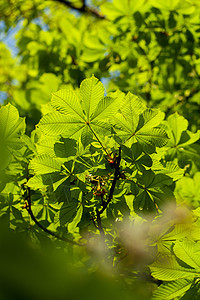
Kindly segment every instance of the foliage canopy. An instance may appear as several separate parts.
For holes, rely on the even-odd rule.
[[[6,36],[17,25],[16,44],[17,54],[13,56],[4,42],[0,42],[0,86],[5,99],[0,108],[0,214],[2,250],[3,266],[13,257],[3,282],[2,294],[4,298],[23,297],[31,299],[47,297],[51,299],[79,298],[116,299],[152,299],[198,299],[200,292],[199,282],[200,260],[200,195],[199,191],[200,173],[199,87],[200,71],[200,4],[198,0],[158,0],[68,1],[14,0],[7,3],[0,0],[1,36]],[[39,286],[36,292],[24,277],[26,273]],[[26,288],[22,290],[15,285],[25,279]],[[22,271],[17,275],[12,269],[19,269],[22,264]],[[7,291],[8,282],[15,289]],[[40,284],[44,277],[49,284]],[[27,266],[23,263],[22,255],[28,262]],[[41,269],[41,275],[37,275],[37,266]],[[60,273],[56,279],[54,273]]]

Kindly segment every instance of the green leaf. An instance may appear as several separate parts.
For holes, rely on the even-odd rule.
[[[184,268],[179,265],[176,260],[173,256],[162,256],[150,266],[151,273],[153,277],[160,280],[169,281],[181,279],[185,278],[190,279],[192,279],[198,276],[199,272],[193,269],[189,268]]]
[[[156,208],[154,202],[153,202],[151,197],[147,191],[144,191],[137,196],[136,196],[133,202],[134,211],[139,214],[147,213],[156,212]]]
[[[55,109],[61,113],[68,115],[74,116],[79,118],[83,120],[81,121],[85,121],[85,117],[86,118],[83,112],[81,104],[77,94],[75,91],[71,90],[64,89],[52,94],[51,104],[53,107]]]
[[[134,206],[135,212],[139,214],[144,213],[150,213],[150,212],[154,213],[156,212],[158,208],[163,209],[164,204],[167,202],[175,201],[175,199],[174,195],[172,191],[169,187],[172,183],[172,178],[166,175],[162,174],[156,174],[150,170],[145,170],[143,174],[141,175],[137,174],[137,183],[136,183],[140,190],[139,194],[136,196],[133,204]]]
[[[13,157],[13,156],[21,158],[23,152],[19,152],[25,144],[26,146],[26,139],[23,139],[26,126],[25,123],[25,118],[20,118],[19,115],[18,111],[13,105],[9,104],[8,105],[0,107],[0,139],[1,143],[0,150],[0,170],[2,170],[6,168]]]
[[[61,135],[65,138],[72,138],[77,139],[81,138],[83,145],[86,146],[92,142],[92,139],[111,131],[111,125],[103,121],[107,119],[118,110],[121,97],[122,96],[113,98],[109,97],[104,97],[104,88],[102,83],[96,78],[93,76],[90,78],[86,79],[81,83],[80,90],[76,92],[71,90],[62,90],[53,94],[51,103],[55,111],[49,113],[42,118],[38,126],[44,135],[57,137],[57,136]]]
[[[117,135],[116,137],[117,139],[121,138],[121,143],[126,143],[126,145],[130,145],[135,142],[138,141],[143,147],[147,152],[152,151],[152,145],[153,147],[157,146],[160,147],[164,146],[167,142],[167,137],[166,132],[162,129],[156,127],[160,124],[164,117],[164,113],[163,113],[158,110],[147,109],[140,99],[130,93],[128,93],[122,106],[119,111],[112,119],[112,123],[115,131]]]
[[[101,99],[98,104],[95,110],[92,114],[90,119],[91,121],[95,119],[96,120],[106,119],[109,118],[116,113],[119,108],[116,102],[116,100],[117,98],[106,97],[102,99]]]
[[[159,125],[164,118],[164,113],[158,110],[156,110],[146,109],[140,117],[140,118],[137,130],[138,133],[147,131],[151,128],[153,128]]]
[[[162,146],[166,145],[168,138],[166,133],[163,129],[157,128],[153,128],[150,130],[145,131],[141,130],[135,133],[135,136],[138,141],[142,146],[143,144],[144,149],[149,152],[148,149],[149,146],[164,147]]]
[[[184,146],[185,147],[192,144],[198,140],[199,140],[200,136],[200,130],[195,133],[191,132],[187,129],[188,125],[188,121],[183,117],[176,113],[174,114],[169,116],[167,120],[168,126],[169,127],[168,132],[169,138],[170,138],[167,145],[176,151],[181,151],[181,149],[184,150]]]
[[[178,165],[172,162],[166,162],[166,164],[161,164],[160,166],[155,164],[155,167],[153,164],[152,169],[153,170],[155,174],[161,173],[166,175],[170,177],[175,181],[176,180],[181,179],[184,174],[184,170],[180,168],[179,167]]]
[[[134,133],[138,124],[139,118],[139,116],[146,108],[145,104],[138,97],[134,95],[129,92],[126,96],[123,104],[119,111],[119,112],[114,118],[113,116],[114,121],[114,125],[115,124],[119,125],[119,127],[127,131],[127,132]]]
[[[40,155],[45,154],[53,157],[55,156],[54,149],[54,144],[56,140],[56,138],[55,137],[51,137],[42,135],[41,136],[38,141],[36,145],[36,147],[38,155]]]
[[[141,171],[145,171],[145,170],[144,166],[149,167],[151,167],[152,163],[152,160],[150,156],[142,152],[142,148],[140,144],[138,143],[133,143],[131,147],[132,148],[129,148],[123,145],[121,147],[122,151],[126,158],[124,159],[128,162],[132,163],[137,169]]]
[[[153,295],[152,300],[161,300],[165,299],[167,300],[174,299],[177,297],[181,296],[191,287],[193,280],[193,279],[181,279],[176,281],[170,282],[168,282],[161,284]]]
[[[20,136],[22,136],[25,132],[25,128],[26,128],[25,124],[25,120],[24,118],[20,118],[19,115],[18,111],[13,105],[9,104],[0,108],[0,136],[1,142],[2,144],[7,146],[10,151],[19,149],[25,144],[20,140]]]
[[[80,202],[76,215],[71,223],[68,224],[68,231],[70,232],[74,232],[78,224],[81,220],[83,212],[83,206]]]
[[[177,241],[174,246],[173,249],[174,252],[176,256],[184,262],[191,267],[192,267],[197,270],[200,270],[200,260],[199,253],[196,254],[195,252],[200,251],[200,248],[195,242],[191,241]]]
[[[63,203],[62,207],[61,207],[59,215],[59,219],[60,225],[64,225],[69,223],[72,222],[76,215],[77,211],[78,203],[78,199],[74,199],[74,197],[70,202],[66,203]]]
[[[49,136],[57,136],[61,135],[68,138],[72,137],[78,132],[80,133],[81,129],[85,128],[85,124],[82,120],[70,115],[65,115],[58,112],[54,112],[46,115],[40,120],[39,126],[38,126],[43,133]]]
[[[55,143],[54,147],[55,155],[58,157],[63,158],[67,158],[73,156],[75,156],[77,152],[77,144],[75,140],[68,138],[62,138],[56,143]]]
[[[188,130],[183,132],[182,133],[181,138],[179,142],[180,146],[183,147],[190,145],[194,143],[200,139],[200,130],[199,130],[195,133],[192,132]]]
[[[1,137],[3,137],[7,139],[13,137],[18,137],[23,134],[24,134],[25,130],[25,127],[24,118],[19,118],[18,110],[13,106],[13,105],[9,104],[5,106],[2,106],[0,109],[0,119],[1,133]]]
[[[199,167],[200,165],[200,145],[196,144],[194,144],[192,145],[178,148],[177,155],[179,161],[179,165],[180,163],[181,167],[184,167],[189,163],[193,162],[195,164]]]
[[[188,122],[185,118],[181,116],[177,113],[174,114],[168,117],[168,122],[170,126],[172,129],[172,138],[174,141],[174,145],[178,145],[179,142],[181,137],[182,132],[186,130],[188,126]]]
[[[81,102],[82,106],[87,118],[87,121],[90,121],[90,117],[94,111],[100,101],[103,99],[104,95],[104,89],[103,85],[98,79],[93,76],[83,81],[80,86],[80,90]]]
[[[30,165],[29,164],[30,169],[33,169],[36,175],[43,174],[45,174],[55,172],[60,172],[62,163],[61,162],[60,160],[49,156],[45,154],[36,157],[31,160]]]
[[[88,146],[87,145],[91,144],[91,143],[93,139],[93,133],[90,128],[89,126],[85,126],[82,131],[81,134],[81,141],[84,147]]]
[[[144,4],[145,1],[143,0],[135,0],[134,2],[126,0],[122,2],[119,0],[114,0],[113,3],[107,2],[103,2],[103,5],[101,6],[102,12],[106,15],[109,20],[116,20],[114,19],[121,17],[119,16],[124,16],[126,17],[130,15],[132,16],[134,12],[141,8]]]
[[[194,283],[191,287],[185,294],[182,298],[179,299],[184,300],[198,300],[200,296],[200,292],[198,278],[196,283],[195,281]]]
[[[175,228],[170,232],[164,235],[162,238],[163,241],[171,241],[180,240],[188,236],[189,235],[191,235],[193,230],[191,230],[191,228],[190,224],[177,224],[173,227]]]
[[[178,199],[182,199],[180,200],[185,201],[190,207],[191,205],[194,207],[199,207],[200,199],[200,172],[197,172],[194,176],[193,178],[187,177],[185,176],[180,180],[176,183],[176,187],[175,191],[177,198]]]

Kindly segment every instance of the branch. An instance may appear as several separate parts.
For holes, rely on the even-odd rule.
[[[70,1],[64,0],[52,0],[52,1],[56,2],[54,1],[61,3],[70,8],[80,12],[83,13],[91,14],[92,15],[100,19],[105,19],[105,16],[103,15],[95,9],[86,5],[84,0],[83,3],[81,7],[77,7],[72,3]]]
[[[28,194],[26,198],[27,202],[27,203],[24,208],[26,208],[27,211],[31,218],[37,226],[45,232],[54,237],[60,240],[67,242],[71,244],[80,246],[84,246],[85,245],[76,242],[64,237],[62,237],[53,232],[46,228],[41,225],[39,221],[38,221],[34,215],[32,210],[31,195],[30,189],[28,186]]]
[[[102,238],[104,239],[105,238],[105,234],[103,229],[101,221],[101,218],[100,213],[101,215],[100,210],[99,212],[97,208],[96,212],[97,216],[96,222],[97,220],[97,227],[99,231]]]
[[[105,238],[105,234],[102,226],[101,219],[101,215],[105,210],[111,201],[113,197],[113,194],[115,189],[116,183],[119,178],[120,173],[120,169],[121,153],[121,147],[119,147],[119,154],[116,160],[115,170],[114,177],[110,190],[109,196],[107,201],[103,201],[103,198],[102,201],[102,206],[103,206],[101,210],[96,209],[97,219],[96,218],[97,224],[98,225],[94,227],[97,227],[100,233],[102,238],[104,239]]]
[[[110,190],[109,196],[107,201],[103,202],[103,206],[102,208],[99,212],[101,215],[107,207],[108,205],[111,201],[113,197],[114,192],[117,181],[119,179],[120,171],[121,154],[121,147],[119,147],[119,154],[116,160],[115,170],[114,177]]]

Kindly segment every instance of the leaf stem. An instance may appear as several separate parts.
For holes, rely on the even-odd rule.
[[[110,159],[112,159],[111,155],[110,155],[100,140],[94,131],[91,127],[89,123],[87,123],[87,124],[95,137],[99,143],[102,147],[105,152]]]

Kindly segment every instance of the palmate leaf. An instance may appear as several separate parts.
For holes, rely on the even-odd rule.
[[[188,126],[188,121],[177,113],[173,113],[175,114],[169,116],[167,120],[168,130],[168,134],[170,138],[169,142],[168,142],[167,146],[172,147],[176,146],[180,148],[190,145],[197,141],[200,137],[200,130],[195,133],[191,132],[187,130]]]
[[[151,146],[162,147],[166,144],[168,139],[167,136],[166,132],[163,129],[159,128],[153,128],[150,130],[145,131],[141,130],[135,133],[135,136],[138,142],[142,145],[143,145],[144,149],[148,151],[148,146]]]
[[[54,145],[56,140],[55,137],[48,137],[44,135],[42,135],[39,139],[39,140],[36,145],[37,153],[39,155],[45,154],[50,156],[55,157],[54,149]]]
[[[74,199],[73,197],[72,201],[65,203],[63,203],[62,207],[61,207],[59,215],[59,219],[60,225],[66,225],[64,224],[72,222],[76,215],[78,207],[78,199]]]
[[[173,144],[176,145],[179,143],[181,136],[182,132],[186,130],[188,126],[188,122],[185,118],[181,116],[177,113],[174,114],[168,117],[168,122],[172,130],[172,134],[171,141],[173,141]]]
[[[76,155],[77,151],[77,144],[75,140],[68,138],[62,138],[57,142],[55,143],[54,148],[55,153],[57,157],[63,158],[67,158],[72,156],[72,157]]]
[[[185,201],[189,204],[191,204],[194,206],[198,206],[199,208],[200,196],[200,172],[197,172],[194,176],[193,178],[188,177],[184,176],[183,178],[176,183],[176,188],[175,193],[176,191],[177,198],[180,198]]]
[[[173,182],[172,178],[164,174],[156,174],[150,170],[145,170],[145,172],[141,175],[137,174],[137,179],[138,193],[136,196],[133,203],[134,209],[136,213],[141,214],[152,212],[153,213],[157,211],[157,207],[161,209],[162,209],[164,204],[167,202],[171,201],[175,201],[174,195],[172,191],[169,186],[173,183]]]
[[[21,139],[24,135],[26,126],[25,123],[25,118],[20,118],[19,115],[18,111],[15,107],[10,104],[7,105],[0,108],[0,139],[1,143],[0,148],[0,169],[5,169],[8,164],[11,158],[14,153],[19,150],[25,145],[24,140]]]
[[[66,190],[68,186],[69,188],[69,183],[68,185],[67,180],[70,175],[71,174],[61,174],[57,172],[52,172],[54,173],[49,173],[45,174],[35,175],[29,179],[27,184],[31,189],[36,190],[47,191],[47,187],[48,189],[50,186],[51,191],[55,191],[54,192],[58,189],[59,186],[65,182],[65,188]]]
[[[119,112],[113,117],[114,123],[113,121],[113,125],[118,125],[120,130],[120,128],[130,135],[131,132],[131,134],[135,131],[139,121],[139,115],[146,109],[146,105],[136,96],[132,94],[129,92],[126,96],[124,100],[123,106],[121,107]]]
[[[61,135],[65,137],[72,137],[78,132],[86,126],[85,122],[83,122],[80,118],[69,115],[65,115],[58,112],[54,112],[46,115],[42,118],[39,124],[39,127],[44,134],[48,136],[56,136],[54,137]]]
[[[32,206],[32,210],[35,217],[45,226],[47,226],[53,222],[56,212],[58,208],[56,207],[55,209],[54,205],[52,205],[45,199],[37,195],[39,197],[33,202]]]
[[[137,196],[136,197],[133,202],[134,211],[138,214],[145,213],[151,213],[156,212],[156,208],[154,203],[153,200],[150,195],[147,191],[144,191]]]
[[[88,122],[89,120],[90,122],[90,117],[96,108],[99,103],[104,97],[104,89],[103,85],[98,79],[93,76],[92,77],[83,81],[80,86],[80,91],[81,101],[82,107],[85,113]]]
[[[164,300],[162,299],[170,300],[183,295],[191,286],[193,282],[193,279],[181,279],[176,281],[170,282],[166,282],[160,285],[154,294],[152,298],[152,300]]]
[[[74,233],[73,232],[75,231],[78,224],[81,220],[83,212],[83,205],[80,203],[77,210],[76,215],[73,220],[73,221],[68,224],[68,232]]]
[[[80,101],[76,92],[72,90],[61,90],[57,92],[52,94],[51,105],[58,111],[66,115],[73,115],[77,117],[78,115],[84,122],[85,120],[85,115],[84,115]]]
[[[25,132],[26,125],[25,124],[25,118],[23,118],[19,117],[18,111],[15,107],[10,104],[7,105],[0,108],[0,132],[1,148],[2,150],[6,148],[8,151],[12,152],[13,150],[17,150],[21,148],[24,144],[22,140],[20,138]]]
[[[166,130],[156,127],[160,124],[164,117],[164,113],[158,110],[147,109],[143,102],[134,95],[128,93],[123,104],[123,106],[119,111],[112,119],[112,123],[118,139],[120,143],[126,143],[126,145],[130,145],[137,141],[142,145],[146,152],[152,151],[152,146],[163,147],[167,142],[167,135],[165,131]]]
[[[134,164],[137,169],[141,171],[145,171],[145,170],[144,166],[149,167],[151,167],[152,163],[152,160],[150,156],[144,153],[143,154],[142,147],[139,143],[133,143],[131,147],[132,148],[129,148],[123,145],[121,147],[123,154],[126,158],[126,161],[131,163]]]
[[[140,117],[139,123],[138,126],[137,131],[144,132],[150,129],[151,128],[158,126],[160,123],[164,118],[164,113],[158,110],[146,109]]]
[[[175,225],[172,231],[159,237],[158,251],[161,252],[163,252],[163,248],[164,249],[168,248],[171,253],[171,246],[173,241],[173,243],[177,240],[185,240],[189,238],[195,240],[200,240],[199,227],[194,225],[192,227],[190,222],[187,223],[183,224],[175,224]]]
[[[139,193],[135,198],[133,202],[133,205],[135,212],[144,216],[145,213],[153,213],[157,212],[157,208],[158,206],[161,210],[163,208],[165,203],[170,201],[174,201],[175,199],[173,193],[170,189],[165,186],[162,187],[150,188]]]
[[[170,255],[172,256],[160,256],[150,267],[151,273],[153,277],[160,280],[169,281],[181,279],[185,278],[190,279],[194,279],[194,278],[199,276],[199,272],[192,268],[185,268],[179,265],[174,256]]]
[[[30,163],[29,168],[34,170],[35,175],[44,174],[56,172],[60,172],[62,163],[59,159],[54,158],[45,154],[37,156],[36,157],[32,159]]]
[[[85,146],[92,142],[92,138],[105,134],[105,129],[112,130],[108,122],[106,126],[102,119],[107,119],[119,109],[119,98],[104,97],[104,88],[102,83],[96,78],[93,76],[81,82],[80,90],[76,92],[71,90],[62,90],[53,94],[51,103],[55,111],[44,116],[41,120],[38,126],[43,133],[48,136],[57,136],[61,135],[66,138],[71,138],[78,139],[80,136],[84,146]]]
[[[200,259],[199,254],[200,249],[199,245],[192,241],[177,241],[174,246],[173,249],[174,252],[176,256],[188,265],[193,268],[200,271]],[[198,253],[196,253],[197,251]]]
[[[166,175],[172,178],[174,181],[179,179],[182,178],[183,174],[184,174],[184,170],[180,168],[179,167],[178,165],[172,162],[166,162],[166,164],[163,164],[159,162],[156,165],[156,161],[154,165],[153,163],[152,170],[153,170],[155,174],[157,174],[161,173]]]
[[[17,138],[25,132],[25,120],[24,118],[20,118],[18,112],[16,108],[10,104],[3,106],[0,109],[0,134],[1,138],[8,140],[10,140],[13,138]]]
[[[1,174],[3,178],[0,178],[0,219],[3,217],[6,222],[12,226],[16,227],[17,223],[18,223],[19,227],[23,222],[24,221],[22,216],[21,205],[21,190],[18,182],[13,181],[13,178],[1,173]]]
[[[16,182],[12,181],[9,181],[12,179],[6,178],[5,182],[4,183],[2,178],[1,180],[0,189],[0,203],[1,207],[8,206],[12,204],[12,203],[16,204],[20,199],[21,196],[20,189]]]

